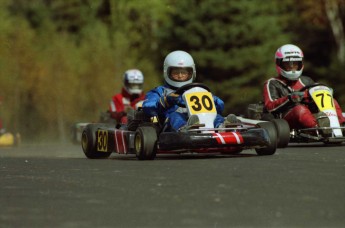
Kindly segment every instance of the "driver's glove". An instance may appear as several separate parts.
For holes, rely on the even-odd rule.
[[[125,108],[124,109],[127,114],[129,112],[134,109],[129,105],[125,105]]]
[[[288,95],[288,98],[291,103],[292,102],[297,103],[302,101],[300,100],[302,100],[304,96],[304,92],[296,91],[293,92]]]
[[[171,93],[167,95],[160,98],[160,102],[163,107],[167,108],[171,106],[179,104],[181,99],[181,96],[175,93]]]

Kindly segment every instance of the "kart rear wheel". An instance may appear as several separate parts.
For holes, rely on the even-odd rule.
[[[155,128],[151,126],[140,126],[136,131],[135,135],[134,146],[136,154],[137,159],[140,160],[152,160],[156,157],[157,145],[157,132]]]
[[[287,147],[290,140],[290,129],[289,125],[286,120],[282,119],[274,119],[270,121],[275,125],[277,133],[277,147],[279,148],[283,148]]]
[[[95,159],[108,158],[111,154],[113,152],[99,152],[97,149],[97,131],[101,125],[97,124],[88,124],[84,129],[82,135],[81,142],[84,153],[87,158],[91,159]]]
[[[270,144],[267,147],[263,148],[257,148],[255,149],[258,155],[272,155],[275,153],[277,146],[277,131],[275,126],[274,123],[270,122],[262,122],[257,125],[261,128],[265,129],[267,132],[270,140]]]

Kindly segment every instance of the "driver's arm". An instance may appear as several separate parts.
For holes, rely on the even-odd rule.
[[[151,117],[156,116],[158,115],[159,107],[159,101],[160,97],[157,93],[153,91],[149,91],[146,95],[145,99],[143,103],[142,108],[145,114]]]
[[[217,113],[220,114],[223,112],[224,108],[224,104],[223,100],[222,100],[218,97],[214,95],[213,96],[214,102],[216,107]]]
[[[143,110],[145,114],[151,117],[155,116],[159,116],[167,109],[162,105],[161,100],[163,98],[164,98],[163,92],[164,94],[164,88],[162,87],[157,87],[152,90],[146,93],[145,99],[142,105]]]
[[[266,108],[268,112],[272,112],[277,111],[282,108],[289,104],[289,91],[279,84],[274,80],[269,80],[265,82],[263,94],[265,108]]]

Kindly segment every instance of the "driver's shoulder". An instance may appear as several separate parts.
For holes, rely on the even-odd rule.
[[[158,86],[152,89],[148,92],[147,93],[147,94],[151,94],[152,93],[161,95],[164,94],[165,91],[169,89],[169,88],[163,85],[159,85],[161,86]]]
[[[285,86],[287,85],[284,81],[277,77],[273,77],[269,79],[265,82],[265,85],[279,86],[283,85]]]
[[[301,83],[305,86],[310,85],[315,83],[313,79],[311,77],[302,75],[299,79]]]

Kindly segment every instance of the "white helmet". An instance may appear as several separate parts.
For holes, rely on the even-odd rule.
[[[167,55],[165,59],[163,68],[164,72],[164,78],[166,82],[167,83],[171,86],[178,88],[184,85],[192,83],[195,79],[196,77],[196,73],[194,61],[191,55],[184,51],[173,51]],[[179,81],[173,80],[170,73],[173,68],[182,68],[188,71],[189,72],[189,76],[186,80],[182,81]]]
[[[130,69],[125,72],[123,76],[124,86],[125,90],[130,94],[141,94],[144,81],[144,77],[141,71],[137,69]]]
[[[287,44],[282,46],[276,51],[275,55],[276,69],[279,75],[281,75],[289,80],[297,80],[301,75],[303,71],[304,66],[303,61],[304,55],[301,49],[298,47],[294,45],[290,44]],[[298,66],[297,70],[291,70],[289,71],[283,67],[283,62],[297,62]]]

